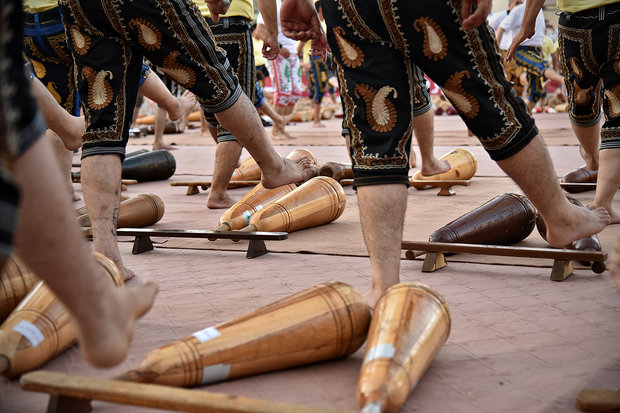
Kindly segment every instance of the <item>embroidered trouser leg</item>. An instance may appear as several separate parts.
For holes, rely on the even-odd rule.
[[[493,34],[485,24],[471,31],[462,31],[461,0],[442,0],[429,3],[412,1],[372,2],[360,0],[324,0],[322,7],[329,28],[327,35],[337,68],[347,125],[351,134],[351,155],[356,185],[384,183],[408,183],[408,151],[412,129],[414,103],[414,63],[439,85],[472,132],[476,135],[494,160],[503,160],[515,154],[530,142],[538,132],[531,116],[505,76]]]

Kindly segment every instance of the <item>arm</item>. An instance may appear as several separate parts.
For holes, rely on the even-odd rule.
[[[520,31],[515,35],[509,48],[506,55],[506,59],[509,61],[513,59],[517,48],[523,41],[534,35],[535,31],[535,25],[538,14],[542,7],[545,0],[528,0],[525,5],[525,9]]]
[[[492,8],[492,0],[462,0],[461,17],[463,21],[462,26],[463,30],[469,30],[474,29],[484,23]]]
[[[498,27],[496,33],[496,39],[498,46],[501,42],[501,38],[502,39],[504,33],[504,29],[502,27]]]
[[[261,40],[263,40],[263,47],[262,51],[265,58],[269,60],[272,60],[276,58],[280,52],[279,48],[278,35],[277,12],[276,4],[274,0],[257,0],[257,4],[262,17],[264,21],[263,28],[261,35]]]

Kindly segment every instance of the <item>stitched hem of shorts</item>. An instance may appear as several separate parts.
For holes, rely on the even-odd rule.
[[[430,102],[424,107],[420,109],[414,111],[413,115],[414,117],[422,115],[428,112],[433,106],[433,105],[432,101],[428,101]]]
[[[101,147],[82,148],[82,152],[81,159],[83,159],[90,156],[101,155],[118,154],[121,158],[121,163],[125,158],[125,148],[121,147],[115,147],[99,146]]]
[[[353,183],[353,189],[355,189],[359,186],[377,185],[398,184],[405,184],[408,188],[410,185],[408,175],[399,174],[397,175],[391,174],[389,175],[382,175],[364,176],[360,177],[356,176]]]
[[[580,127],[590,127],[595,125],[599,123],[602,115],[600,112],[599,114],[595,120],[588,122],[577,122],[569,112],[569,119],[571,122],[573,124]]]

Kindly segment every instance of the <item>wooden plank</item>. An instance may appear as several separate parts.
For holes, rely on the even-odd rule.
[[[439,187],[440,189],[437,195],[440,196],[451,196],[456,194],[452,187],[455,185],[470,186],[470,180],[419,180],[409,179],[410,185],[419,190],[427,189],[427,186],[434,187]]]
[[[71,406],[66,399],[89,400],[97,400],[122,404],[185,412],[208,413],[354,413],[348,411],[285,403],[267,400],[242,397],[210,392],[152,384],[137,383],[115,380],[94,378],[47,371],[36,371],[22,375],[20,382],[21,388],[25,390],[48,393],[54,396],[62,395],[65,399],[64,406]],[[73,410],[57,410],[57,413],[77,413]]]
[[[620,412],[620,390],[590,389],[583,389],[578,393],[577,400],[577,407],[581,410],[587,412],[603,412],[607,413],[616,412]]]
[[[161,229],[133,228],[122,228],[117,230],[117,236],[135,236],[132,252],[135,255],[155,249],[150,238],[155,237],[205,238],[214,241],[217,239],[230,239],[234,241],[245,240],[250,240],[246,256],[248,258],[254,258],[266,254],[268,251],[264,243],[265,240],[273,241],[287,239],[289,233],[285,232],[268,232],[254,231],[250,232],[236,231],[226,231],[218,232],[210,230]]]
[[[568,250],[552,248],[535,248],[508,246],[485,245],[456,243],[446,243],[422,241],[402,241],[402,249],[411,250],[429,251],[455,253],[463,253],[487,255],[509,256],[535,258],[543,258],[563,260],[602,262],[606,260],[607,254],[600,251],[590,251]]]
[[[186,195],[190,195],[199,194],[199,187],[204,191],[208,189],[212,183],[211,181],[195,181],[191,182],[183,181],[177,182],[171,182],[170,185],[173,186],[188,186]],[[227,188],[233,188],[250,186],[254,186],[260,183],[260,180],[247,180],[243,181],[229,181]]]

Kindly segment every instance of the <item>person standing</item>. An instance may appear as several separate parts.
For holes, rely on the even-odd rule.
[[[504,75],[493,33],[485,23],[492,0],[468,0],[449,2],[396,1],[370,4],[363,0],[321,0],[328,28],[327,39],[336,64],[351,138],[350,150],[359,205],[362,230],[371,265],[371,291],[366,295],[372,307],[388,288],[399,282],[402,235],[407,202],[408,176],[408,156],[414,102],[412,69],[414,63],[441,87],[469,128],[479,139],[490,156],[521,188],[535,206],[547,224],[547,239],[551,245],[560,247],[584,236],[601,231],[609,221],[609,213],[603,208],[591,210],[573,205],[566,199],[558,182],[550,156],[531,115]],[[310,0],[283,0],[281,14],[282,33],[301,41],[311,40],[313,49],[324,53],[327,43]]]
[[[620,110],[618,110],[620,99],[620,45],[618,41],[618,28],[620,24],[620,0],[595,0],[586,2],[575,0],[558,0],[557,7],[561,12],[559,20],[559,51],[560,63],[566,78],[569,117],[574,132],[581,145],[580,152],[586,162],[586,167],[591,170],[598,170],[597,186],[594,200],[590,207],[604,207],[611,216],[611,223],[616,224],[620,223],[620,213],[612,209],[612,201],[620,185]],[[521,29],[513,40],[508,53],[509,57],[516,56],[519,43],[534,35],[536,19],[543,5],[543,0],[528,0]],[[601,114],[605,120],[601,126]]]

